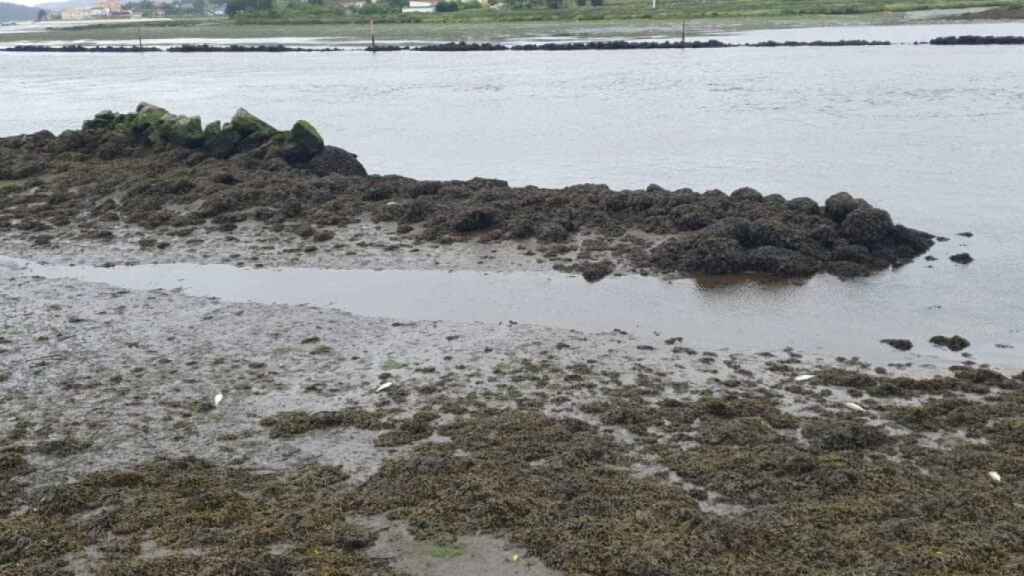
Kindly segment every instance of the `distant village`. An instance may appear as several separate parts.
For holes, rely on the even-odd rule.
[[[60,11],[60,20],[80,20],[95,19],[118,18],[130,18],[134,15],[131,10],[122,9],[121,0],[101,0],[96,6],[87,8],[68,8]]]
[[[145,0],[141,2],[124,3],[120,0],[98,0],[97,4],[91,7],[67,8],[57,13],[49,13],[48,19],[53,20],[72,21],[139,18],[144,17],[160,17],[180,14],[225,15],[226,3],[212,3],[201,0]]]
[[[193,16],[230,16],[240,13],[253,12],[281,7],[311,5],[370,16],[392,12],[411,13],[447,12],[476,9],[511,9],[545,7],[558,8],[568,4],[574,0],[96,0],[93,6],[64,8],[60,12],[40,10],[36,20],[82,21]],[[603,5],[605,0],[575,0],[577,6],[589,5],[596,7]]]

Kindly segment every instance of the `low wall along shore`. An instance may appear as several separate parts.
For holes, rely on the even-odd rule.
[[[846,40],[832,41],[765,41],[753,43],[727,43],[716,40],[698,41],[633,41],[617,40],[584,42],[525,44],[476,43],[457,42],[421,45],[373,44],[364,48],[310,47],[291,46],[280,44],[183,44],[164,48],[140,45],[89,46],[80,44],[60,45],[18,45],[3,47],[0,51],[15,52],[94,53],[155,52],[199,53],[262,52],[278,53],[291,52],[344,52],[358,50],[377,52],[419,51],[428,52],[550,51],[687,49],[728,48],[825,47],[893,46],[891,41]],[[1024,45],[1024,37],[1014,36],[951,36],[935,38],[926,43],[914,44],[947,45]]]

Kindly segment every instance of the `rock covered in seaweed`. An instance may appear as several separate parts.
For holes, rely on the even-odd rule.
[[[907,262],[932,248],[933,236],[896,224],[887,212],[845,192],[830,196],[822,205],[810,198],[790,199],[744,187],[729,194],[719,191],[667,190],[653,184],[642,190],[615,191],[604,185],[586,184],[557,189],[511,186],[500,180],[477,178],[465,181],[419,181],[398,176],[369,176],[353,154],[325,144],[315,127],[301,120],[282,132],[241,108],[229,122],[203,125],[198,117],[177,116],[158,106],[143,103],[132,113],[101,112],[78,129],[55,136],[45,133],[0,139],[0,179],[11,181],[7,205],[0,205],[0,233],[16,222],[19,229],[39,232],[86,220],[119,220],[149,228],[197,226],[207,221],[227,228],[247,219],[278,225],[289,221],[301,226],[342,226],[367,217],[378,222],[393,222],[399,233],[420,242],[535,241],[539,251],[565,269],[588,270],[587,262],[606,262],[590,276],[597,279],[613,269],[675,275],[763,273],[780,276],[804,276],[826,271],[842,277],[863,275]],[[576,266],[564,257],[575,252]]]
[[[304,166],[315,162],[314,170],[319,173],[340,173],[348,175],[365,175],[366,171],[353,155],[338,148],[326,146],[318,131],[308,121],[300,120],[288,131],[280,131],[243,108],[239,108],[230,121],[222,125],[218,120],[203,127],[200,117],[175,115],[163,108],[144,102],[137,105],[135,113],[121,114],[110,111],[102,111],[92,119],[85,121],[81,131],[68,131],[60,136],[65,148],[99,152],[101,157],[109,158],[131,153],[139,146],[175,146],[198,150],[220,159],[226,159],[236,155],[259,151],[262,158],[277,156],[294,166]],[[325,151],[329,157],[316,162]]]

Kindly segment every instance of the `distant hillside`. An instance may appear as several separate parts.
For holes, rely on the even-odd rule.
[[[0,21],[30,21],[35,19],[38,12],[38,8],[36,8],[3,2],[0,2]]]

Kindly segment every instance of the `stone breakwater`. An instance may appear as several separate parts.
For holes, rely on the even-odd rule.
[[[621,40],[509,44],[492,43],[454,42],[419,45],[375,44],[363,49],[372,52],[422,51],[429,52],[543,51],[620,50],[688,49],[753,47],[757,48],[790,47],[888,46],[893,43],[886,41],[850,40],[828,41],[767,41],[752,43],[727,43],[712,39],[699,41],[631,41]],[[59,45],[22,44],[1,48],[0,51],[17,52],[109,53],[132,52],[218,53],[240,53],[263,52],[268,53],[305,52],[352,52],[353,48],[292,46],[284,44],[194,44],[186,43],[164,48],[133,45],[88,46],[79,44]]]
[[[0,139],[0,234],[26,237],[41,247],[60,237],[110,239],[118,227],[136,227],[161,235],[180,237],[213,231],[229,232],[246,220],[315,239],[329,240],[337,229],[368,220],[381,224],[406,241],[444,246],[459,242],[527,244],[560,269],[578,271],[594,282],[616,270],[670,275],[761,273],[780,276],[803,276],[824,272],[845,277],[863,275],[905,263],[932,248],[933,236],[895,223],[888,212],[846,193],[836,193],[822,205],[812,199],[764,195],[751,188],[723,191],[668,190],[653,184],[638,190],[613,190],[604,185],[584,184],[562,188],[514,187],[502,180],[479,178],[463,181],[425,181],[396,176],[369,175],[353,153],[326,144],[313,125],[300,120],[283,132],[242,109],[228,122],[203,124],[198,117],[176,115],[154,105],[141,104],[132,113],[101,112],[77,129],[55,135],[47,131]]]
[[[472,52],[527,51],[638,50],[683,49],[809,47],[872,47],[899,44],[888,41],[850,40],[826,41],[766,41],[746,43],[728,43],[713,39],[704,41],[633,41],[621,40],[508,44],[484,42],[451,42],[419,45],[377,44],[366,46],[363,50],[371,52]],[[282,44],[186,44],[164,47],[131,45],[112,45],[90,46],[79,44],[57,45],[22,44],[0,48],[1,52],[82,53],[116,53],[149,52],[194,53],[268,53],[353,52],[355,48],[293,46]],[[915,45],[1024,45],[1024,36],[988,36],[966,35],[937,37],[925,42],[914,42]]]
[[[949,36],[934,38],[928,42],[932,45],[1024,45],[1024,36],[990,36],[965,35],[961,36]]]

